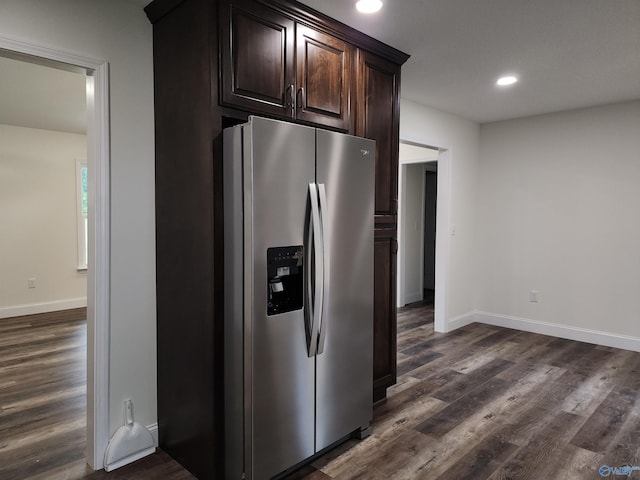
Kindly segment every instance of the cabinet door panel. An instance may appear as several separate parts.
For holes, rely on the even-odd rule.
[[[376,140],[376,179],[375,208],[376,214],[392,215],[397,213],[397,180],[399,137],[399,94],[400,66],[361,50],[359,55],[358,118],[357,135]]]
[[[397,243],[395,237],[395,230],[376,230],[374,242],[374,367],[373,375],[374,379],[374,387],[373,400],[378,401],[386,396],[386,388],[396,383],[396,337],[397,333],[396,322],[396,269]]]
[[[294,78],[294,21],[258,3],[239,0],[222,5],[221,25],[222,75],[222,103],[254,111],[288,117],[293,115],[292,101]]]
[[[297,79],[298,83],[297,102],[297,118],[311,122],[341,129],[347,131],[351,131],[351,113],[350,98],[353,64],[353,48],[345,42],[302,25],[298,25],[296,50],[297,54]]]

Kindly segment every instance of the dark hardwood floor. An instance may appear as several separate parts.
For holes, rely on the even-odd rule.
[[[582,480],[603,478],[599,472],[600,467],[640,466],[640,353],[621,350],[475,323],[445,335],[433,331],[433,310],[431,304],[415,304],[398,310],[398,384],[390,390],[387,400],[374,406],[374,435],[362,441],[351,440],[293,475],[289,479],[323,480],[332,479],[385,479],[466,480],[533,479]],[[640,478],[640,471],[632,471],[631,477]]]
[[[73,462],[82,460],[85,441],[86,383],[86,317],[85,308],[70,311],[0,320],[0,479],[48,478],[48,472],[55,472]]]
[[[150,456],[137,463],[109,473],[102,471],[93,472],[86,464],[85,456],[86,436],[86,308],[0,320],[0,480],[99,480],[103,479],[118,480],[151,479],[184,480],[195,478],[163,452]]]
[[[445,335],[433,332],[433,310],[431,304],[414,304],[398,311],[398,384],[390,389],[388,399],[374,406],[373,434],[363,441],[349,440],[286,478],[290,480],[369,479],[483,480],[516,479],[586,480],[603,478],[598,471],[600,467],[640,466],[640,353],[625,351],[480,324],[470,325]],[[0,320],[0,479],[5,480],[157,480],[185,480],[194,478],[162,451],[110,473],[90,471],[84,461],[86,392],[86,326],[83,309],[59,313]],[[610,474],[611,478],[640,478],[640,471],[631,470],[631,477]]]

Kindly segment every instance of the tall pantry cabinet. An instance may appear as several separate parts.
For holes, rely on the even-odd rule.
[[[153,24],[155,93],[158,402],[159,437],[162,448],[200,478],[223,478],[224,465],[223,290],[222,128],[246,121],[251,113],[326,128],[376,140],[376,169],[374,271],[374,388],[372,402],[385,398],[386,388],[396,382],[395,270],[397,246],[397,188],[400,68],[409,56],[292,0],[155,0],[144,9]]]

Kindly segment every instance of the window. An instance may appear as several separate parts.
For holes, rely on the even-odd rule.
[[[87,165],[85,160],[76,160],[76,173],[77,195],[77,222],[78,244],[78,270],[86,270],[88,261],[88,197]]]

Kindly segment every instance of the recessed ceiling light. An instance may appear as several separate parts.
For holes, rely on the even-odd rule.
[[[362,13],[373,13],[379,11],[383,5],[381,0],[359,0],[356,4],[356,9]]]
[[[518,78],[514,76],[505,76],[500,78],[499,78],[496,83],[499,86],[507,86],[515,84],[518,80]]]

